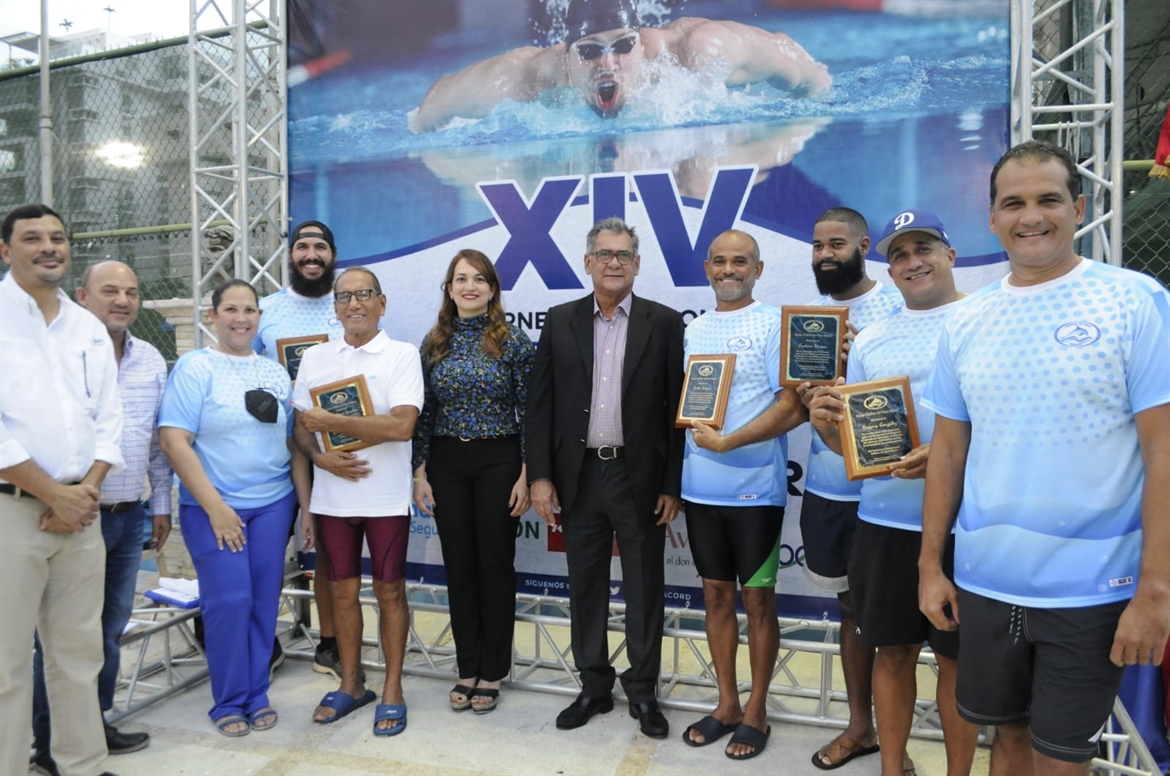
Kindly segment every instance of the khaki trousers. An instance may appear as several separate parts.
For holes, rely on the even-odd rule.
[[[0,494],[0,774],[28,774],[32,707],[32,648],[34,631],[39,631],[45,658],[45,675],[51,714],[51,753],[62,776],[96,776],[102,773],[107,751],[97,693],[97,677],[103,663],[101,617],[103,605],[105,552],[100,523],[96,521],[81,533],[57,534],[40,531],[37,525],[47,505],[37,499]]]

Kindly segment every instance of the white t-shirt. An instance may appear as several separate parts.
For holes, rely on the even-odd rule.
[[[375,414],[387,414],[395,406],[412,406],[421,411],[424,400],[424,386],[420,359],[416,347],[389,338],[383,330],[361,348],[353,348],[342,339],[314,346],[305,352],[294,389],[293,404],[302,411],[313,407],[309,389],[361,374],[365,376]],[[345,517],[399,516],[409,514],[413,493],[411,474],[411,440],[385,442],[354,452],[359,458],[367,461],[372,474],[358,481],[347,481],[315,466],[310,510],[315,514]]]

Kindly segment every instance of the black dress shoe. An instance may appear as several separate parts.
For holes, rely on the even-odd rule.
[[[54,761],[48,752],[43,752],[35,755],[30,762],[32,772],[42,776],[61,776]]]
[[[630,716],[640,721],[641,732],[648,737],[657,738],[666,738],[669,733],[669,725],[664,715],[660,710],[656,701],[637,703],[630,703],[629,708]]]
[[[139,751],[147,747],[150,741],[150,735],[144,732],[126,733],[119,732],[113,725],[105,725],[105,736],[109,755],[125,754]]]
[[[613,702],[612,697],[596,698],[590,698],[582,692],[574,702],[560,713],[556,720],[556,728],[565,730],[578,728],[586,724],[591,717],[599,713],[607,713],[613,710]]]

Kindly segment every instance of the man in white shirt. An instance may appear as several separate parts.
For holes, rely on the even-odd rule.
[[[27,773],[32,693],[32,646],[34,632],[39,632],[46,655],[46,681],[56,734],[50,752],[63,774],[100,775],[107,750],[95,685],[103,660],[101,629],[105,547],[98,520],[105,474],[124,465],[120,448],[122,416],[113,346],[103,324],[70,300],[59,288],[69,272],[71,253],[67,232],[60,216],[44,205],[24,205],[10,212],[0,227],[0,256],[10,269],[0,284],[0,519],[6,534],[0,546],[0,608],[5,622],[0,631],[0,774]]]
[[[408,723],[401,681],[409,618],[405,594],[405,569],[412,497],[411,440],[424,397],[421,362],[416,347],[390,339],[378,326],[387,304],[376,275],[357,266],[339,275],[334,288],[335,309],[345,328],[345,338],[311,347],[304,355],[294,392],[296,444],[315,465],[309,519],[315,521],[319,554],[328,556],[328,570],[334,586],[335,620],[341,667],[340,688],[325,695],[312,717],[316,723],[331,724],[374,700],[379,694],[366,688],[360,665],[363,627],[360,599],[363,539],[369,546],[373,589],[379,608],[379,631],[386,671],[373,729],[375,736],[399,735]],[[364,378],[370,404],[363,415],[335,414],[313,404],[312,389],[359,377]],[[350,457],[350,453],[331,449],[324,441],[329,437],[367,444],[360,454],[366,466],[338,466],[338,460]]]
[[[172,468],[158,444],[157,415],[167,377],[167,363],[152,344],[132,336],[128,330],[137,318],[140,302],[137,276],[129,266],[119,261],[107,261],[88,266],[76,291],[77,301],[104,324],[114,345],[124,418],[121,449],[127,467],[120,473],[108,476],[102,486],[101,528],[106,554],[102,631],[105,660],[98,679],[99,704],[103,713],[112,709],[119,674],[121,653],[120,638],[132,613],[144,543],[145,512],[142,503],[146,483],[149,477],[152,532],[148,540],[151,548],[160,552],[172,527],[171,504]],[[51,773],[49,708],[44,684],[43,659],[39,644],[34,661],[34,763]],[[104,727],[109,754],[126,754],[146,748],[151,737],[145,732],[124,733],[109,724]]]

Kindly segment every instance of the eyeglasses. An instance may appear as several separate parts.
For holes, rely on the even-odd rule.
[[[364,302],[368,301],[378,293],[375,289],[367,288],[363,289],[359,289],[353,292],[347,291],[337,292],[332,296],[337,304],[348,304],[355,296],[359,302]]]
[[[625,55],[630,53],[638,41],[639,37],[638,33],[633,33],[612,42],[610,46],[603,46],[599,43],[589,41],[577,43],[574,47],[579,57],[584,61],[593,61],[599,59],[604,53],[613,53],[617,55]]]
[[[609,264],[615,256],[621,265],[627,265],[631,263],[636,256],[632,251],[625,251],[599,250],[589,254],[596,260],[603,264]]]

